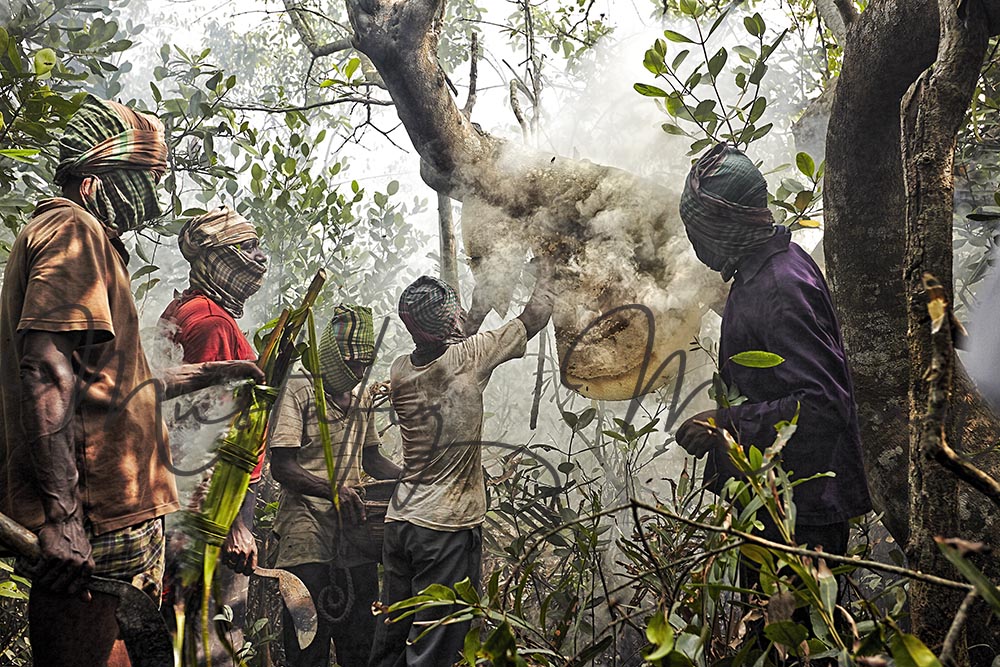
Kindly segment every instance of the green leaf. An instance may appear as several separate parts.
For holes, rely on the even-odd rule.
[[[632,87],[641,95],[652,97],[668,97],[668,93],[660,88],[647,84],[637,83]]]
[[[748,119],[751,124],[755,123],[761,117],[765,110],[767,105],[767,99],[763,97],[759,97],[754,100],[749,113]]]
[[[728,57],[728,51],[724,48],[720,48],[718,52],[708,61],[708,70],[713,79],[717,77],[724,67]]]
[[[473,626],[466,635],[463,648],[463,656],[470,667],[475,667],[477,660],[477,656],[481,645],[480,638],[480,628],[477,626]]]
[[[785,361],[784,358],[776,354],[764,351],[751,350],[738,353],[729,357],[729,360],[744,367],[755,368],[771,368],[779,365]]]
[[[464,601],[473,605],[479,603],[480,599],[478,593],[468,578],[466,578],[454,584],[454,589],[460,598]]]
[[[456,593],[449,587],[439,584],[431,584],[419,593],[422,596],[427,596],[432,599],[437,600],[454,602],[456,599]]]
[[[808,637],[808,630],[801,625],[792,621],[779,621],[766,625],[763,632],[766,638],[773,642],[787,647],[793,649],[797,649]]]
[[[796,156],[796,165],[799,171],[809,178],[811,178],[815,172],[815,164],[813,158],[808,153],[800,152]]]
[[[898,667],[941,667],[941,663],[929,648],[915,636],[904,633],[897,633],[889,640],[890,652],[895,662]]]
[[[647,624],[646,633],[647,639],[655,648],[645,657],[647,661],[651,662],[663,659],[674,649],[674,633],[673,629],[668,622],[663,611],[657,611]]]
[[[30,164],[35,161],[30,159],[38,155],[40,151],[39,149],[0,149],[0,156],[9,158],[15,161]]]
[[[744,17],[744,25],[746,29],[751,35],[755,37],[759,37],[763,32],[761,29],[759,24],[755,21],[754,17]]]
[[[676,43],[694,43],[693,40],[680,33],[670,30],[664,30],[664,36],[669,40]]]
[[[360,65],[360,59],[356,57],[352,57],[349,61],[344,70],[345,79],[350,80],[354,73]]]
[[[389,182],[386,189],[386,193],[391,196],[395,195],[399,189],[399,182],[395,180]]]
[[[151,264],[142,267],[134,272],[131,277],[131,280],[134,281],[142,277],[150,274],[160,269],[156,266]]]
[[[684,49],[677,54],[671,64],[671,69],[675,70],[681,65],[688,55],[689,55],[690,51],[686,49]]]
[[[678,126],[674,124],[669,123],[665,123],[660,126],[667,134],[684,136],[688,136],[688,133]]]

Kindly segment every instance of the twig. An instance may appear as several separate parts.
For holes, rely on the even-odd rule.
[[[662,508],[657,508],[633,499],[630,504],[654,513],[703,530],[737,537],[751,543],[780,552],[813,558],[821,558],[831,562],[839,563],[881,571],[949,588],[968,591],[972,589],[972,585],[892,565],[819,551],[796,547],[771,541],[745,532],[701,522],[678,515]]]
[[[468,95],[465,105],[462,112],[467,119],[471,117],[472,110],[476,102],[477,96],[478,60],[479,54],[478,33],[472,32],[471,36],[470,57],[470,75]]]
[[[274,107],[258,105],[233,105],[229,106],[230,109],[243,111],[260,111],[270,113],[282,113],[296,111],[305,111],[317,108],[340,104],[346,104],[353,103],[366,105],[383,106],[391,106],[395,104],[390,100],[383,100],[362,96],[356,96],[350,95],[336,98],[330,100],[297,106],[290,106]]]
[[[957,612],[945,638],[939,658],[941,663],[946,667],[955,667],[954,652],[958,641],[962,633],[962,629],[968,617],[970,611],[977,597],[977,591],[973,589],[966,595]]]
[[[511,107],[516,119],[520,126],[522,131],[523,140],[527,143],[530,135],[530,130],[523,113],[517,93],[518,88],[516,80],[512,79],[510,83],[510,99]]]
[[[537,426],[540,402],[544,377],[543,376],[545,366],[546,356],[547,330],[543,330],[539,335],[538,350],[538,357],[536,369],[536,378],[533,394],[534,394],[532,406],[530,414],[529,425],[531,430],[535,430]]]

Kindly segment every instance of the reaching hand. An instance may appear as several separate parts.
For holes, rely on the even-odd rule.
[[[715,426],[716,410],[702,412],[688,419],[678,428],[675,438],[678,444],[690,454],[699,458],[711,451],[722,447],[726,444],[721,429]]]
[[[91,597],[85,588],[87,580],[93,572],[95,566],[91,554],[91,547],[81,520],[77,518],[71,518],[65,521],[44,524],[38,534],[41,551],[41,560],[36,568],[33,584],[57,594],[78,595],[88,601]]]
[[[222,547],[222,561],[237,574],[250,575],[257,565],[257,546],[256,541],[251,531],[238,515],[230,530]]]
[[[234,380],[250,379],[259,384],[263,382],[265,378],[263,372],[254,361],[235,360],[230,361],[210,362],[216,365],[216,372],[220,381],[224,382]]]
[[[354,488],[344,484],[339,490],[340,511],[342,515],[350,525],[358,525],[366,520],[366,512],[364,503],[360,496]]]

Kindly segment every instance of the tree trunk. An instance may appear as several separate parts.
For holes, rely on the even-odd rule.
[[[469,251],[470,237],[489,238],[488,254],[498,253],[502,260],[476,264],[476,253],[469,252],[476,278],[512,288],[527,252],[558,255],[556,292],[566,297],[558,302],[553,316],[563,381],[584,395],[621,400],[646,393],[668,381],[673,370],[659,367],[675,350],[684,350],[698,331],[704,304],[713,303],[724,285],[695,258],[679,222],[677,193],[618,169],[546,154],[487,135],[471,123],[455,104],[435,56],[444,0],[346,0],[359,49],[368,55],[381,73],[400,118],[422,160],[421,174],[430,187],[463,201],[462,234]]]
[[[933,542],[936,535],[948,537],[961,535],[958,509],[959,479],[925,456],[923,444],[925,438],[945,436],[927,430],[941,427],[924,418],[929,399],[928,372],[932,362],[931,320],[922,283],[925,272],[933,274],[944,286],[946,298],[950,303],[953,265],[952,224],[954,193],[953,167],[956,138],[963,121],[985,56],[989,38],[981,5],[973,1],[966,9],[972,15],[961,21],[955,4],[944,2],[939,5],[940,29],[937,64],[921,76],[903,102],[903,167],[907,198],[905,255],[903,279],[908,291],[908,315],[910,447],[909,464],[910,504],[910,532],[906,550],[911,562],[927,573],[953,577],[954,569]],[[912,631],[936,652],[941,649],[953,617],[965,597],[961,591],[940,591],[920,582],[912,582],[910,588]],[[960,641],[957,654],[959,665],[968,661]],[[945,392],[938,392],[943,395],[944,414],[949,401]],[[954,354],[949,342],[945,355]]]
[[[947,30],[961,32],[968,50],[947,36],[938,52],[939,17],[935,0],[873,0],[848,31],[844,59],[828,131],[825,206],[827,228],[824,239],[830,285],[838,310],[855,381],[867,471],[875,500],[891,533],[901,544],[910,545],[911,567],[938,568],[936,550],[928,537],[950,531],[1000,547],[1000,519],[985,498],[965,485],[954,486],[950,474],[914,459],[914,489],[910,490],[911,426],[927,404],[922,376],[929,362],[927,304],[914,291],[924,269],[932,272],[951,292],[952,160],[957,130],[963,119],[983,57],[972,63],[984,26],[982,2],[960,3],[974,17],[967,25],[946,24]],[[1000,472],[1000,456],[986,451],[998,440],[1000,426],[960,366],[956,365],[946,436],[950,444],[995,476]],[[909,87],[940,57],[935,73],[912,107],[915,133],[909,143],[909,192],[904,179],[901,103]],[[915,622],[933,634],[933,613],[927,590],[914,590]],[[984,622],[969,627],[969,633],[994,644],[995,620],[984,615]],[[1000,576],[1000,563],[994,558],[985,564],[989,575]],[[943,613],[953,613],[955,601],[945,601]]]

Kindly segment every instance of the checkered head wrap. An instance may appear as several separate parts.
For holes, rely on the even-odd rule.
[[[79,192],[85,208],[111,229],[123,231],[137,228],[144,222],[157,218],[162,214],[155,190],[156,185],[165,172],[167,151],[162,123],[155,117],[137,112],[129,107],[88,95],[81,107],[70,120],[60,141],[60,160],[55,175],[55,183],[62,186],[72,179],[81,179]]]
[[[428,276],[422,276],[404,290],[398,303],[398,313],[418,348],[424,346],[428,347],[457,342],[464,338],[463,328],[465,313],[460,304],[459,297],[454,288],[442,280]]]
[[[721,272],[724,280],[728,281],[734,275],[740,258],[753,252],[765,244],[776,232],[772,214],[767,207],[767,185],[763,176],[753,163],[739,150],[725,143],[720,143],[698,160],[689,172],[680,203],[680,214],[691,242],[699,258],[711,268]]]
[[[336,307],[333,317],[324,330],[318,343],[319,369],[323,382],[324,390],[333,395],[350,391],[361,381],[347,365],[348,361],[359,361],[369,365],[375,361],[375,338],[372,312],[370,308],[362,306],[342,304]]]
[[[191,265],[189,276],[190,290],[202,292],[236,318],[242,317],[245,301],[260,289],[267,269],[266,264],[259,262],[250,254],[241,249],[240,244],[258,238],[255,228],[241,214],[225,206],[189,220],[181,229],[178,239],[181,252]]]

